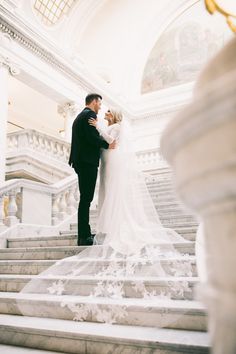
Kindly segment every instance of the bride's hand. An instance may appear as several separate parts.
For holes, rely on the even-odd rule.
[[[95,127],[96,128],[97,127],[97,123],[96,119],[92,118],[89,118],[88,122],[89,124],[90,125]]]

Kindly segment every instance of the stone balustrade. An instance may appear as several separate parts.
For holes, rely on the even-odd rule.
[[[49,186],[42,183],[32,181],[24,179],[16,180],[12,180],[5,182],[4,186],[0,188],[0,232],[4,231],[7,227],[11,227],[17,223],[33,224],[40,225],[56,225],[75,213],[77,212],[77,207],[79,198],[78,185],[76,176],[72,175],[59,182]]]
[[[62,221],[69,216],[72,215],[77,212],[78,203],[79,199],[79,194],[77,178],[72,177],[74,178],[69,178],[69,184],[68,182],[60,187],[61,186],[56,186],[60,188],[57,188],[52,194],[52,209],[51,213],[52,221],[52,225],[56,225]]]
[[[167,163],[164,159],[160,153],[159,147],[155,149],[152,149],[140,151],[136,152],[137,160],[137,162],[140,167],[143,171],[150,170],[158,168],[167,167]]]
[[[63,140],[46,134],[41,132],[29,129],[25,129],[27,130],[23,130],[7,134],[7,148],[8,152],[18,151],[21,149],[29,149],[35,151],[40,152],[51,158],[54,158],[63,162],[67,163],[68,161],[70,149],[70,144]]]
[[[7,134],[7,151],[12,152],[16,151],[18,152],[23,149],[29,149],[38,153],[44,154],[44,158],[46,157],[53,158],[62,162],[68,163],[69,156],[70,150],[70,144],[64,140],[48,135],[44,133],[29,129],[27,129]],[[163,158],[160,153],[159,148],[154,149],[150,149],[136,152],[138,165],[144,170],[148,170],[157,168],[166,167],[167,165],[166,161]]]
[[[20,208],[19,201],[21,197],[21,192],[20,188],[17,183],[8,183],[5,187],[0,189],[0,232],[4,230],[7,226],[8,227],[15,225],[15,224],[20,222]]]
[[[76,213],[79,197],[77,178],[75,174],[71,174],[67,177],[62,179],[58,182],[49,185],[24,179],[6,181],[0,189],[0,232],[6,228],[18,223],[26,223],[41,225],[57,225],[67,218]],[[14,152],[18,153],[25,150],[37,153],[38,159],[41,151],[44,158],[43,162],[47,158],[66,163],[65,169],[68,169],[68,159],[70,144],[62,140],[34,130],[28,129],[8,134],[7,141],[8,152],[14,157]],[[136,152],[138,164],[142,170],[147,172],[150,170],[166,166],[165,162],[161,157],[159,153],[159,149],[153,149],[149,150]],[[96,208],[98,192],[96,188],[96,193],[92,207]],[[147,182],[153,177],[146,173]],[[64,168],[62,163],[59,168]],[[56,167],[52,165],[52,171]]]

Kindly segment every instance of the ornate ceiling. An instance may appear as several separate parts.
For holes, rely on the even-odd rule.
[[[174,86],[179,86],[195,79],[191,72],[185,73],[192,68],[185,67],[184,74],[167,81],[160,79],[159,65],[161,60],[167,58],[176,61],[183,52],[188,51],[187,56],[191,63],[193,53],[200,54],[193,48],[191,54],[183,41],[189,40],[192,44],[195,40],[185,32],[181,39],[181,48],[183,47],[181,54],[177,54],[176,45],[180,45],[180,40],[174,39],[175,25],[179,26],[178,33],[183,33],[180,27],[185,25],[183,19],[188,22],[188,28],[194,37],[199,20],[194,18],[196,6],[209,23],[216,21],[205,11],[202,0],[121,0],[117,1],[105,0],[2,0],[0,8],[10,8],[10,14],[9,18],[15,26],[27,35],[29,39],[39,43],[47,52],[48,56],[54,56],[49,60],[64,70],[63,61],[67,61],[67,70],[73,78],[73,68],[79,68],[81,77],[87,78],[92,85],[94,79],[104,92],[136,111],[145,110],[145,105],[150,107],[152,102],[157,102],[159,98],[163,99],[162,89]],[[173,93],[163,95],[172,97],[177,91],[172,89]],[[178,76],[181,71],[177,67]],[[150,71],[152,80],[150,84]],[[58,60],[62,60],[60,66]],[[187,74],[188,80],[184,80]],[[167,84],[171,80],[171,85]],[[196,43],[201,42],[202,38]]]

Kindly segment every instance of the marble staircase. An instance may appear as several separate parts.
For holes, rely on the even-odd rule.
[[[194,288],[198,281],[197,275],[194,245],[197,222],[191,214],[183,209],[177,200],[171,183],[169,170],[165,169],[146,183],[155,202],[161,220],[165,226],[174,228],[188,241],[176,243],[175,247],[180,251],[180,256],[166,258],[161,261],[162,267],[170,273],[176,263],[182,264],[182,274],[175,276],[149,278],[146,274],[142,279],[149,291],[156,290],[165,290],[168,283],[179,284],[181,292],[173,293],[170,299],[143,299],[132,289],[132,280],[126,279],[124,288],[125,294],[125,299],[99,298],[93,299],[89,295],[95,280],[89,275],[83,278],[71,277],[67,279],[69,285],[66,292],[61,294],[47,294],[47,281],[37,294],[28,294],[20,293],[21,289],[33,278],[60,259],[77,254],[86,247],[76,247],[76,224],[71,224],[70,230],[64,231],[59,235],[55,236],[33,237],[29,235],[8,238],[7,249],[0,249],[0,343],[5,344],[66,353],[100,354],[137,353],[147,354],[204,353],[209,353],[209,340],[206,331],[206,314],[203,305],[194,299]],[[128,315],[120,319],[114,324],[101,323],[91,314],[82,322],[73,321],[74,315],[69,309],[70,304],[90,306],[99,305],[106,311],[117,309],[125,304]],[[96,223],[96,211],[92,211],[91,216],[92,225]],[[54,276],[56,282],[63,280],[63,276]],[[74,289],[76,284],[76,293],[70,294],[70,287]],[[101,261],[97,269],[104,267],[104,261]],[[24,307],[25,316],[21,316],[21,306]],[[148,265],[144,265],[145,269],[144,273],[148,274]],[[67,306],[60,306],[63,301]],[[29,309],[27,314],[27,305]]]

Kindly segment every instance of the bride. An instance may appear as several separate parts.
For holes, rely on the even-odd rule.
[[[74,315],[74,320],[84,321],[92,319],[102,322],[117,323],[128,314],[125,306],[109,307],[109,311],[105,311],[101,301],[101,306],[96,303],[98,298],[122,301],[129,296],[127,292],[127,282],[131,284],[132,292],[137,293],[137,298],[150,299],[162,299],[183,298],[185,291],[189,291],[187,282],[180,283],[169,281],[170,277],[190,276],[191,272],[183,260],[179,261],[180,254],[175,248],[173,243],[186,241],[172,229],[164,228],[161,223],[147,188],[144,174],[139,171],[132,145],[131,131],[120,110],[110,108],[105,115],[108,125],[107,130],[101,129],[93,118],[89,121],[108,143],[116,140],[116,150],[102,150],[100,173],[99,210],[96,235],[93,247],[87,247],[74,256],[60,260],[33,279],[23,288],[22,293],[44,293],[56,295],[74,295],[75,303],[70,300],[63,299],[61,306],[67,307]],[[144,280],[148,279],[155,279],[159,277],[166,279],[165,286],[152,292]],[[30,315],[29,305],[19,305],[22,314]],[[89,303],[84,300],[89,298]]]
[[[131,133],[128,124],[123,121],[122,111],[115,109],[109,109],[105,114],[105,118],[108,122],[108,126],[107,130],[101,129],[95,119],[90,119],[89,124],[95,127],[103,138],[110,144],[116,140],[116,149],[112,150],[108,150],[102,149],[101,156],[100,175],[99,198],[98,205],[99,213],[96,230],[95,244],[108,244],[117,251],[127,254],[135,254],[141,250],[144,246],[160,243],[164,243],[172,241],[182,241],[182,238],[171,229],[164,229],[161,224],[157,213],[146,186],[144,173],[139,172],[132,146]],[[169,246],[173,252],[172,245]]]

